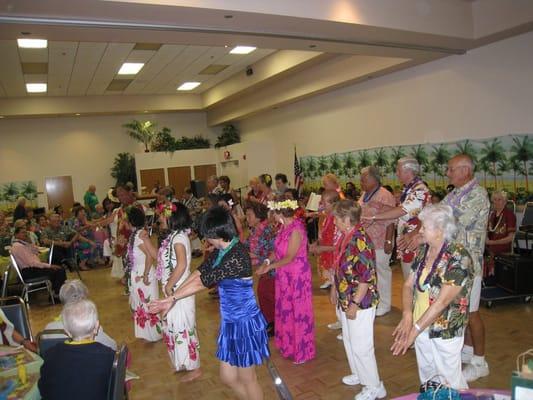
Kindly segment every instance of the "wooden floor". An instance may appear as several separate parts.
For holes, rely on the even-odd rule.
[[[206,292],[197,295],[197,319],[199,331],[203,377],[189,384],[182,384],[178,382],[179,375],[171,370],[165,347],[162,342],[148,343],[134,338],[132,321],[128,306],[128,297],[122,295],[123,289],[110,275],[110,269],[101,269],[83,273],[83,278],[90,290],[91,297],[97,304],[100,315],[100,321],[106,332],[120,342],[126,342],[133,355],[131,370],[142,378],[134,381],[130,396],[131,400],[154,399],[233,399],[232,393],[220,383],[218,376],[218,362],[214,355],[219,319],[218,302],[209,298]],[[272,344],[272,359],[295,399],[307,400],[316,399],[351,399],[361,388],[344,386],[340,380],[349,370],[342,343],[335,338],[338,332],[328,331],[326,324],[334,321],[334,311],[328,301],[326,291],[319,290],[315,275],[314,303],[317,347],[317,359],[303,365],[294,365],[289,361],[282,359]],[[471,387],[509,388],[511,372],[514,368],[516,355],[533,346],[533,305],[510,302],[503,304],[497,304],[490,310],[482,307],[481,311],[487,333],[487,358],[492,372],[489,376],[474,383]],[[376,355],[380,375],[387,389],[389,398],[416,391],[419,385],[414,350],[402,357],[393,357],[390,352],[391,334],[400,318],[400,289],[401,275],[399,268],[395,266],[393,280],[393,311],[386,316],[376,319],[375,326]],[[61,306],[48,306],[43,295],[34,299],[29,313],[34,333],[39,332],[47,322],[60,313]],[[258,367],[258,375],[265,394],[265,399],[278,399],[266,367]]]

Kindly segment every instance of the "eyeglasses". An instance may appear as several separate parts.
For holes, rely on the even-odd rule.
[[[460,165],[458,166],[452,167],[448,167],[446,168],[446,172],[453,172],[453,171],[458,169],[461,168],[465,167],[464,165]]]

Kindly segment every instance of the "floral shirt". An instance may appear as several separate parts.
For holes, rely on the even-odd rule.
[[[364,298],[360,302],[360,309],[366,309],[376,306],[379,301],[379,295],[377,289],[377,281],[375,265],[375,251],[372,243],[361,224],[359,224],[354,229],[350,238],[344,237],[338,240],[337,253],[339,262],[335,272],[335,283],[338,295],[338,306],[345,312],[354,301],[358,288],[359,283],[369,284],[368,290]],[[344,243],[349,239],[348,244]]]
[[[244,244],[249,250],[253,266],[259,265],[274,251],[274,243],[276,236],[276,231],[272,225],[266,220],[259,223],[255,228],[251,228],[249,237],[247,239]]]
[[[460,244],[456,242],[447,245],[438,261],[435,271],[429,279],[428,286],[422,289],[429,290],[429,303],[430,307],[438,298],[442,287],[445,284],[456,286],[461,286],[461,291],[429,328],[429,338],[436,338],[449,339],[463,335],[468,321],[469,299],[472,286],[473,276],[472,260],[467,250]],[[412,265],[412,272],[417,276],[418,270],[424,268],[426,255],[429,247],[425,243],[419,249]],[[415,281],[413,292],[413,306],[416,302],[418,293],[420,293]]]
[[[429,204],[431,197],[429,188],[424,183],[421,179],[417,177],[410,184],[405,187],[401,197],[401,203],[400,205],[406,214],[399,218],[398,222],[397,235],[399,239],[403,234],[413,232],[420,224],[418,217],[419,214],[426,205]],[[413,260],[415,253],[408,251],[404,251],[398,250],[398,257],[405,262],[410,262]]]
[[[41,234],[41,241],[47,245],[53,241],[69,241],[76,233],[76,231],[66,225],[62,225],[56,229],[52,228],[53,227],[48,227],[43,230]]]
[[[377,191],[367,199],[365,199],[367,193],[363,192],[359,198],[358,202],[361,207],[363,217],[371,217],[395,207],[395,200],[393,195],[389,191],[382,187],[380,187]],[[394,220],[377,220],[373,221],[367,220],[363,220],[363,225],[367,234],[371,239],[376,249],[384,249],[387,228]]]
[[[472,259],[474,272],[475,276],[481,276],[482,271],[483,255],[487,231],[487,224],[490,207],[490,203],[485,189],[479,185],[475,178],[461,187],[456,188],[443,199],[443,203],[451,206],[455,217],[457,221],[457,232],[455,240],[466,248]]]

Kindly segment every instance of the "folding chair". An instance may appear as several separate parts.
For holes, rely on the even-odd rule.
[[[45,277],[38,277],[25,280],[22,275],[14,256],[10,253],[11,265],[16,272],[20,281],[23,286],[21,296],[29,305],[29,293],[36,292],[42,290],[47,290],[50,298],[53,304],[55,305],[55,300],[53,294],[52,285],[49,279]]]
[[[128,396],[125,384],[126,380],[126,365],[128,350],[127,346],[124,343],[116,353],[112,368],[111,375],[109,383],[108,396],[108,400],[127,400]]]
[[[533,253],[533,245],[531,245],[531,241],[533,238],[533,202],[528,202],[525,206],[522,220],[520,226],[519,226],[515,236],[515,248],[518,253]],[[525,248],[521,246],[524,244]]]
[[[42,356],[51,348],[58,344],[65,342],[66,340],[70,340],[70,336],[62,329],[47,329],[39,332],[36,338],[38,349],[38,353]]]
[[[66,259],[60,261],[68,267],[72,267],[72,268],[77,274],[79,279],[82,281],[82,279],[80,271],[78,266],[76,262],[75,261],[72,265],[65,263]],[[52,264],[53,255],[54,247],[54,243],[52,240],[51,246],[49,251],[49,255],[48,260],[49,264]]]
[[[1,297],[0,300],[0,307],[8,319],[13,325],[16,330],[26,339],[33,341],[33,337],[29,320],[27,308],[26,304],[22,298],[17,296]],[[7,303],[14,303],[12,304],[5,304]]]

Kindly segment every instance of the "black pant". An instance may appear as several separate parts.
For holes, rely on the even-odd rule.
[[[66,279],[66,274],[65,270],[61,268],[57,270],[50,268],[39,268],[29,267],[21,270],[22,277],[25,279],[40,278],[42,277],[50,280],[52,284],[52,288],[57,296],[61,287]]]
[[[54,248],[52,258],[52,264],[59,265],[61,265],[62,261],[68,259],[72,259],[73,257],[73,253],[70,247],[66,248],[58,246],[54,246]]]

